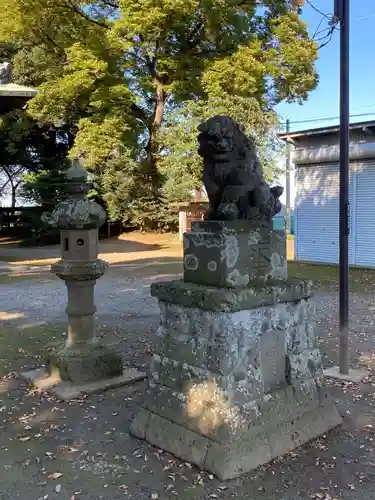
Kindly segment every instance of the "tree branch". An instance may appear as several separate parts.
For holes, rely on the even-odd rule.
[[[129,56],[138,61],[142,63],[147,65],[148,64],[147,61],[138,55],[131,52],[126,52],[125,56]]]
[[[39,26],[39,29],[42,34],[46,39],[49,42],[56,48],[58,53],[65,58],[65,53],[64,51],[43,29]]]
[[[9,183],[10,182],[9,179],[0,187],[0,197],[3,193],[3,192]]]
[[[204,22],[200,20],[197,25],[193,27],[191,31],[188,34],[186,39],[187,41],[187,45],[191,48],[197,47],[196,46],[199,41],[195,39],[200,33],[202,29],[204,26]]]
[[[118,7],[119,9],[118,3],[116,1],[106,0],[102,0],[104,4],[108,5],[109,7],[117,9]]]
[[[146,114],[145,111],[134,103],[132,103],[130,107],[131,110],[136,118],[140,119],[144,124],[148,126],[149,119]]]
[[[110,29],[109,28],[108,24],[103,21],[99,21],[90,17],[84,13],[81,9],[76,6],[72,0],[67,0],[67,1],[70,5],[73,11],[86,20],[86,21],[91,22],[103,28],[108,29]]]
[[[14,178],[24,170],[24,167],[20,167],[14,172],[12,172],[8,170],[8,166],[2,166],[2,169],[8,178],[8,180],[2,187],[2,189],[10,182],[13,187],[13,182]]]

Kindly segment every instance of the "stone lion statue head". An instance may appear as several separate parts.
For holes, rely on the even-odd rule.
[[[249,151],[255,152],[254,142],[245,135],[243,127],[237,123],[228,116],[224,115],[216,115],[199,125],[198,130],[198,144],[199,142],[198,152],[200,156],[207,160],[209,159],[216,163],[225,162],[237,158],[244,158],[248,155]]]

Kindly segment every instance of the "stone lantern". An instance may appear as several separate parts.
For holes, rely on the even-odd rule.
[[[29,100],[36,96],[37,90],[32,88],[18,85],[12,82],[12,67],[10,62],[7,61],[0,63],[0,114],[3,114],[15,109],[22,109]]]
[[[68,170],[66,175],[67,185],[67,198],[58,204],[52,213],[43,214],[43,221],[61,230],[61,259],[52,265],[51,271],[67,283],[68,301],[66,310],[68,317],[68,333],[65,345],[47,358],[47,370],[37,370],[23,375],[39,387],[52,388],[60,399],[71,399],[83,393],[95,392],[145,378],[145,374],[131,369],[124,372],[121,356],[99,342],[95,335],[94,315],[96,311],[94,300],[94,289],[96,282],[104,273],[108,266],[106,262],[98,258],[98,229],[105,222],[106,216],[102,206],[86,198],[89,187],[87,181],[87,171],[75,162]]]

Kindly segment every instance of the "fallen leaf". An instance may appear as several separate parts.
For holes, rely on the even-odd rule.
[[[53,473],[49,475],[48,476],[49,479],[56,479],[60,478],[63,474],[58,472],[54,472],[56,473]]]
[[[159,497],[160,496],[156,493],[152,493],[151,496],[151,500],[157,500]]]

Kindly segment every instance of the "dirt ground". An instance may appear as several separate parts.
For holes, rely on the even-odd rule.
[[[41,364],[43,355],[64,337],[66,329],[64,311],[66,298],[64,284],[49,274],[45,260],[58,257],[58,248],[19,249],[0,244],[0,262],[3,267],[0,282],[0,378],[0,499],[44,500],[155,499],[205,500],[210,498],[254,500],[341,499],[360,500],[375,498],[375,378],[372,374],[375,364],[374,310],[375,306],[375,274],[367,271],[353,271],[351,300],[351,365],[366,367],[370,370],[368,379],[361,385],[328,383],[332,398],[336,401],[343,418],[343,426],[317,440],[241,478],[224,483],[186,463],[131,437],[128,433],[129,425],[141,403],[145,382],[68,403],[60,402],[47,395],[34,392],[19,381],[18,372]],[[121,352],[126,365],[147,368],[153,348],[158,320],[157,302],[149,296],[149,286],[153,280],[170,279],[181,271],[181,247],[175,237],[133,234],[120,241],[104,242],[101,247],[103,258],[115,263],[98,283],[96,293],[98,332],[105,342]],[[319,289],[316,295],[319,340],[326,366],[337,361],[338,334],[337,269],[290,265],[293,275],[318,278]]]

